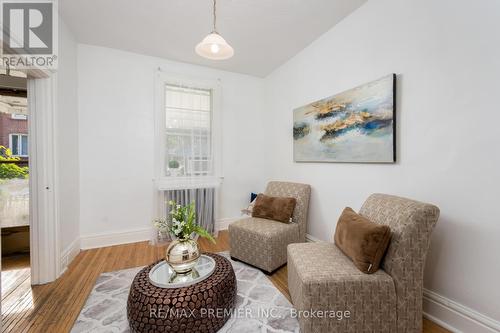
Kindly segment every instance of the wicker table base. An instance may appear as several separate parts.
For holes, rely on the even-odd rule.
[[[149,272],[155,263],[141,270],[134,279],[129,293],[127,305],[127,315],[131,331],[135,333],[178,332],[217,332],[229,318],[234,305],[236,293],[236,278],[231,263],[220,255],[206,253],[216,261],[215,269],[211,276],[200,282],[187,287],[166,289],[157,287],[151,284],[148,277]]]

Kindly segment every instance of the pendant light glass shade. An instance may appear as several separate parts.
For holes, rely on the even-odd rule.
[[[216,4],[216,0],[213,0],[213,28],[212,32],[203,39],[195,48],[196,53],[201,56],[213,60],[222,60],[230,58],[234,55],[234,51],[232,47],[226,42],[224,38],[217,33],[216,25],[217,21]]]
[[[222,60],[230,58],[234,55],[234,51],[232,47],[226,42],[224,38],[217,33],[213,32],[208,35],[196,46],[195,50],[197,54],[203,57],[213,60]]]

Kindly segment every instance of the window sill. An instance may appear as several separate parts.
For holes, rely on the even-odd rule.
[[[156,188],[160,191],[169,190],[188,189],[207,188],[211,188],[218,187],[222,184],[223,177],[209,176],[203,177],[165,177],[160,179],[156,181]]]

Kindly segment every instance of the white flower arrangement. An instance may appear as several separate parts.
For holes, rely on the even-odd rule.
[[[165,218],[157,218],[153,220],[153,224],[155,228],[157,228],[160,232],[164,233],[168,233],[170,228],[170,225],[167,219]]]
[[[203,227],[199,226],[196,222],[195,206],[194,203],[184,206],[169,200],[169,205],[173,207],[169,214],[171,219],[159,218],[153,220],[153,225],[161,232],[169,232],[177,238],[181,240],[186,240],[190,238],[193,233],[197,234],[202,237],[206,238],[215,243],[215,241],[211,234],[206,231]]]

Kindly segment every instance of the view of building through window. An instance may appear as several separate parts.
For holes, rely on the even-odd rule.
[[[27,157],[28,155],[28,135],[26,134],[10,134],[9,147],[13,156],[18,156]]]
[[[210,90],[166,84],[165,88],[166,104],[166,175],[171,177],[188,176],[200,176],[213,174],[213,161],[211,141],[212,111],[212,91]]]

